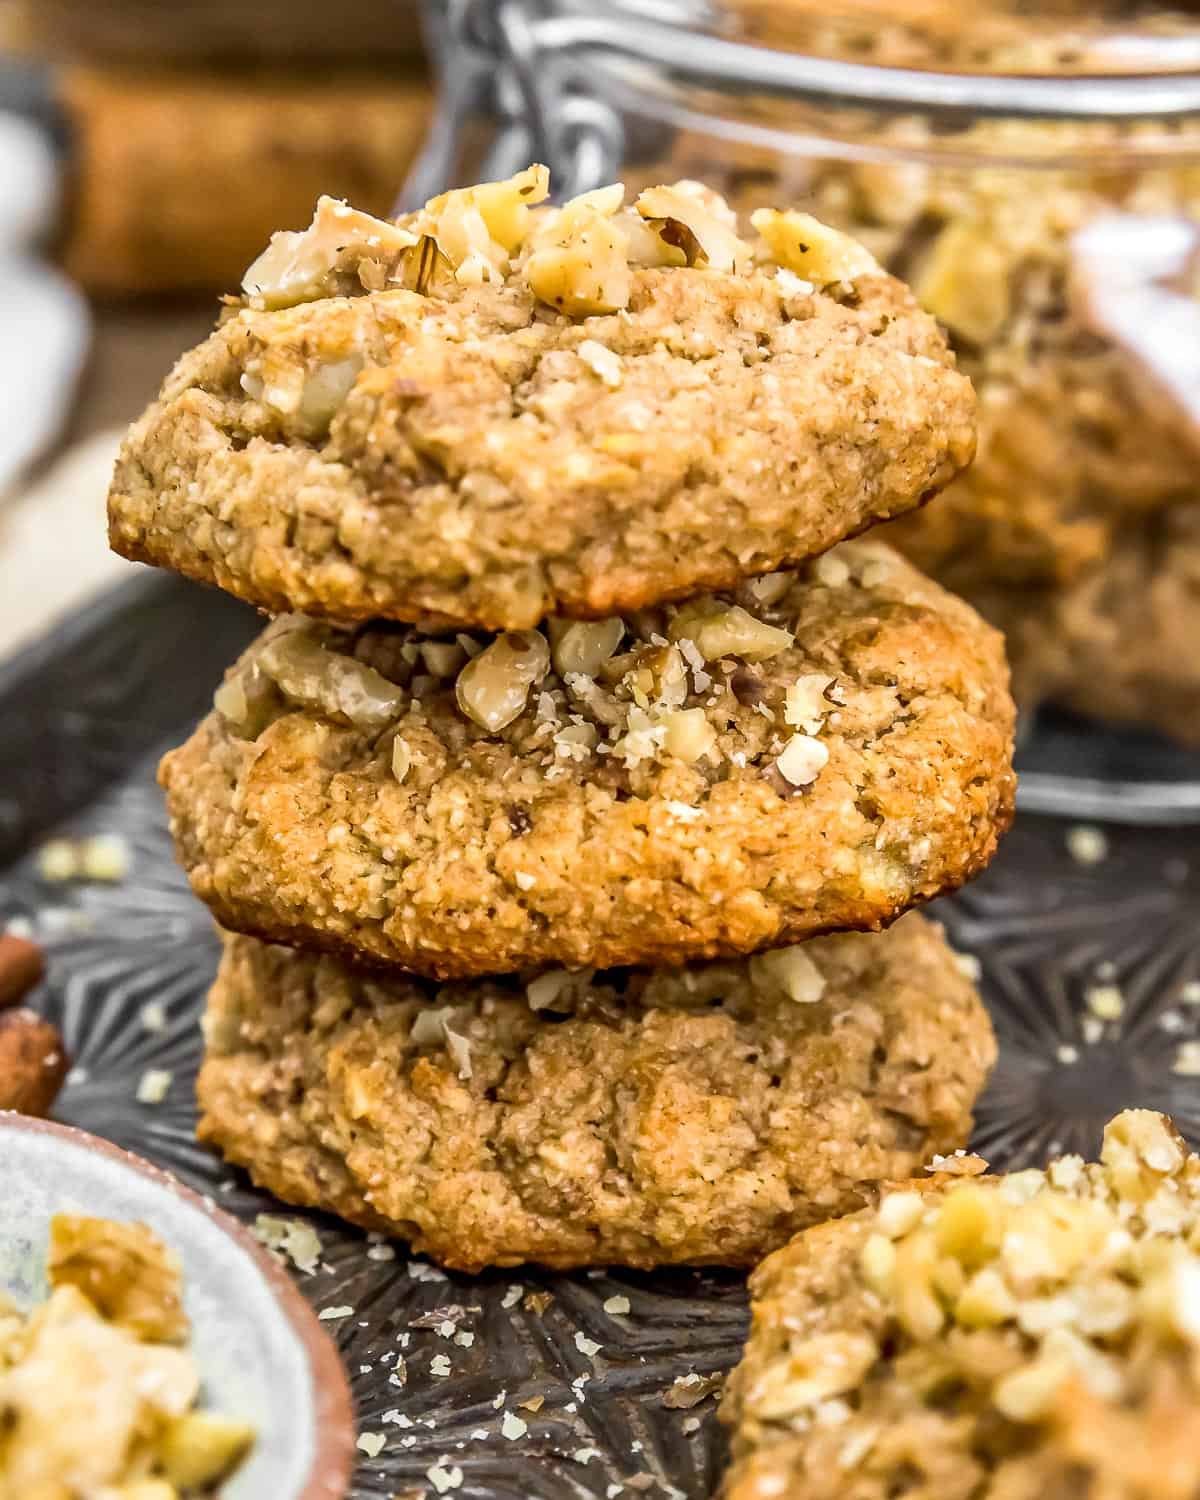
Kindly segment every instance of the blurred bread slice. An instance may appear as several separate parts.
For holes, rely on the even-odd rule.
[[[432,106],[431,87],[421,75],[338,73],[316,77],[285,73],[227,74],[90,68],[66,68],[60,85],[75,137],[74,179],[63,251],[66,268],[89,292],[108,297],[236,290],[243,272],[275,230],[306,225],[321,193],[347,198],[373,215],[387,214],[425,133]]]
[[[336,7],[310,0],[18,0],[9,7],[23,13],[24,26],[38,45],[63,55],[130,61],[171,60],[185,62],[213,59],[257,60],[410,57],[421,49],[416,0],[340,0]]]

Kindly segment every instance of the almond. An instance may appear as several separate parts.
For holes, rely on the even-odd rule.
[[[54,1104],[69,1069],[69,1059],[57,1027],[25,1007],[0,1012],[0,1110],[13,1110],[28,1115],[45,1116]]]
[[[44,974],[44,957],[41,949],[34,943],[12,934],[2,934],[0,938],[0,1010],[16,1005],[38,984]]]

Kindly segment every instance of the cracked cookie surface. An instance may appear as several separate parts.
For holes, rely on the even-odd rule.
[[[962,883],[986,865],[1012,813],[1012,708],[1000,635],[881,543],[849,542],[800,569],[754,580],[739,591],[597,623],[548,621],[543,632],[428,637],[407,627],[373,625],[347,632],[292,616],[276,621],[231,671],[211,713],[160,770],[180,858],[194,887],[226,928],[440,977],[501,973],[542,965],[666,964],[745,953],[842,928],[879,928],[910,907]]]
[[[463,190],[392,226],[324,200],[311,230],[280,240],[247,275],[248,294],[207,341],[182,359],[125,444],[109,497],[110,539],[115,550],[221,587],[273,613],[294,609],[344,622],[377,617],[501,629],[528,628],[549,612],[593,618],[715,588],[800,560],[929,499],[971,461],[975,439],[975,399],[933,319],[854,242],[801,215],[767,215],[757,244],[741,238],[724,202],[694,184],[652,189],[624,208],[621,189],[602,189],[558,210],[528,207],[546,187],[535,168],[508,183]]]
[[[936,925],[913,913],[883,935],[838,935],[758,958],[676,971],[544,975],[530,983],[496,980],[438,986],[403,976],[373,978],[338,963],[239,937],[229,939],[205,1020],[208,1052],[199,1080],[201,1134],[278,1196],[411,1240],[415,1248],[463,1270],[531,1261],[562,1267],[598,1264],[753,1263],[802,1225],[862,1206],[880,1180],[909,1174],[935,1152],[960,1146],[995,1049],[986,1013]]]

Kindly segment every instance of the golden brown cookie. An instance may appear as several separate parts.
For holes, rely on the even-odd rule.
[[[975,401],[934,323],[859,245],[801,214],[767,213],[748,241],[722,201],[695,184],[650,189],[624,208],[622,188],[600,189],[559,209],[535,207],[548,190],[545,169],[532,168],[511,181],[452,193],[393,226],[324,199],[309,231],[279,236],[245,276],[246,296],[208,341],[179,362],[157,402],[131,431],[110,494],[110,537],[115,550],[217,585],[270,611],[298,610],[343,621],[380,617],[507,629],[533,627],[547,612],[595,618],[737,582],[807,556],[930,498],[971,459]]]
[[[826,158],[810,163],[747,147],[737,149],[716,179],[743,214],[783,201],[796,201],[862,242],[941,324],[980,397],[978,458],[937,503],[898,521],[888,539],[949,587],[973,599],[992,586],[1063,585],[1108,554],[1114,527],[1139,520],[1195,494],[1195,434],[1145,377],[1136,354],[1111,336],[1088,301],[1075,236],[1099,219],[1122,213],[1196,217],[1200,195],[1185,160],[1118,175],[1097,167],[1083,151],[1091,143],[1118,152],[1128,144],[1119,125],[1097,125],[1087,135],[1074,123],[979,121],[967,137],[979,154],[962,162],[928,164],[929,127],[907,116],[887,123],[883,137],[897,160],[885,163]],[[701,170],[713,151],[709,137],[682,135],[669,156],[633,174],[633,180]],[[987,171],[980,164],[1002,149],[1026,152],[1031,163]],[[881,36],[876,61],[891,60]]]
[[[754,1263],[802,1224],[863,1205],[880,1179],[907,1175],[936,1152],[961,1145],[995,1049],[987,1016],[936,926],[914,913],[884,935],[841,935],[746,961],[676,971],[575,974],[553,971],[532,982],[493,980],[439,987],[401,976],[372,979],[335,962],[230,937],[205,1021],[208,1055],[200,1076],[201,1134],[278,1196],[394,1234],[449,1265],[471,1271],[530,1260],[559,1267],[599,1264]]]
[[[1004,630],[1021,704],[1052,701],[1097,718],[1160,731],[1184,745],[1200,748],[1200,591],[1200,503],[1179,506],[1140,526],[1119,531],[1108,560],[1062,590],[1000,594],[979,604]]]
[[[767,575],[739,591],[598,622],[547,621],[543,631],[427,637],[408,627],[369,625],[350,632],[289,616],[275,623],[230,672],[213,712],[161,768],[180,858],[196,891],[230,929],[442,977],[500,973],[541,965],[667,964],[744,953],[840,928],[878,928],[912,905],[962,883],[986,865],[1012,813],[1012,710],[1000,637],[970,610],[877,542],[849,542],[795,572]]]
[[[1194,124],[1181,124],[1168,152],[1132,159],[1142,126],[1116,122],[974,120],[942,158],[930,122],[906,113],[874,122],[889,160],[859,160],[853,153],[807,156],[799,137],[794,155],[741,142],[723,149],[717,166],[711,134],[679,132],[668,154],[630,172],[631,183],[704,170],[744,213],[778,202],[797,202],[861,241],[943,326],[980,399],[979,456],[934,504],[896,520],[883,535],[912,561],[1013,633],[1012,654],[1018,688],[1053,666],[1053,695],[1064,704],[1194,741],[1191,671],[1173,645],[1187,628],[1160,615],[1148,625],[1120,580],[1149,577],[1145,560],[1156,556],[1164,579],[1158,594],[1180,589],[1180,571],[1163,539],[1199,510],[1196,418],[1166,387],[1161,370],[1169,358],[1185,385],[1191,320],[1188,227],[1200,216],[1200,191],[1191,166],[1200,138]],[[1122,39],[1135,35],[1151,67],[1153,37],[1163,39],[1162,59],[1191,24],[1185,15],[1153,6],[1138,7],[1133,32],[1121,28],[1130,16],[1079,5],[953,8],[935,0],[888,7],[864,0],[848,6],[736,5],[765,23],[799,24],[805,47],[888,66],[955,67],[989,72],[1103,69],[1124,57]],[[779,129],[807,127],[810,118],[793,103],[748,101],[755,121]],[[1120,642],[1120,662],[1109,664],[1082,645],[1089,641]],[[849,116],[837,122],[850,136],[863,122]]]
[[[723,1491],[728,1500],[902,1500],[936,1496],[942,1500],[1189,1500],[1200,1491],[1200,1163],[1163,1116],[1133,1109],[1109,1123],[1099,1165],[1072,1156],[1008,1177],[971,1177],[985,1165],[976,1158],[951,1158],[946,1172],[888,1193],[877,1206],[805,1232],[762,1265],[751,1280],[755,1316],[745,1358],[730,1380],[722,1414],[733,1429],[733,1466]]]

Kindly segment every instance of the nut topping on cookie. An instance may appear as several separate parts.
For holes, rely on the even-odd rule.
[[[277,233],[243,278],[243,291],[253,309],[281,309],[319,298],[404,287],[427,294],[449,279],[466,288],[499,283],[516,274],[541,301],[576,319],[617,312],[630,304],[634,268],[689,267],[743,275],[768,262],[803,277],[793,292],[883,273],[874,258],[853,239],[795,211],[761,210],[752,217],[761,239],[754,245],[739,236],[737,216],[719,195],[693,180],[647,188],[629,208],[621,183],[589,191],[558,207],[543,206],[549,193],[549,172],[537,164],[506,180],[450,191],[394,222],[383,221],[324,196],[307,231]],[[620,384],[611,351],[593,343],[606,358],[594,367],[608,384]]]
[[[409,701],[408,693],[371,668],[345,654],[329,651],[302,626],[274,636],[257,659],[256,665],[272,680],[290,701],[320,710],[335,720],[367,728],[382,728],[400,715]]]
[[[759,209],[751,217],[751,223],[761,236],[769,254],[782,268],[819,285],[829,285],[840,282],[852,282],[863,276],[883,274],[878,263],[866,248],[853,238],[824,224],[809,214],[793,210]]]
[[[246,271],[242,287],[252,306],[266,309],[283,308],[329,294],[332,278],[339,269],[353,269],[359,260],[399,252],[416,244],[418,237],[408,230],[355,209],[338,200],[325,196],[319,199],[311,226],[303,231],[281,231],[272,236],[269,246]]]
[[[348,629],[294,616],[275,621],[231,673],[197,736],[162,765],[174,830],[193,883],[227,926],[441,975],[660,961],[785,946],[837,926],[875,926],[967,878],[987,857],[1008,820],[1012,715],[1000,640],[971,613],[876,543],[851,541],[830,557],[775,577],[764,591],[744,588],[583,622],[551,615],[538,630],[460,633],[382,622]]]
[[[510,725],[524,710],[532,687],[544,678],[550,666],[550,652],[545,638],[538,630],[503,633],[488,647],[470,660],[459,675],[456,686],[456,699],[461,710],[479,726],[494,733]]]
[[[603,619],[738,586],[778,572],[926,501],[964,468],[974,449],[975,399],[936,323],[860,246],[802,214],[768,212],[757,237],[717,194],[690,179],[628,195],[618,182],[552,205],[547,169],[534,165],[508,179],[450,191],[390,224],[326,197],[307,231],[275,235],[209,339],[181,361],[126,442],[109,495],[110,540],[117,551],[217,585],[274,615],[299,613],[345,623],[382,619],[497,632],[535,628],[546,618]]]
[[[997,1177],[948,1174],[884,1195],[878,1206],[808,1232],[765,1263],[754,1278],[755,1320],[745,1360],[730,1382],[725,1416],[737,1426],[734,1469],[726,1493],[734,1500],[773,1494],[816,1500],[842,1493],[824,1482],[832,1463],[846,1492],[876,1500],[908,1490],[909,1457],[915,1453],[945,1495],[1120,1496],[1125,1500],[1193,1496],[1200,1485],[1200,1463],[1192,1435],[1200,1399],[1200,1165],[1166,1116],[1130,1109],[1108,1124],[1098,1164],[1064,1155],[1047,1168]],[[1166,1464],[1173,1478],[1164,1485],[1160,1445],[1176,1429],[1188,1434]],[[824,1404],[836,1394],[844,1403],[836,1424]],[[954,1158],[973,1170],[986,1170],[975,1158]]]

